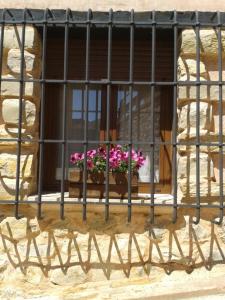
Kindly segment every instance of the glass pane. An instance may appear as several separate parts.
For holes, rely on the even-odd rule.
[[[139,180],[142,182],[150,182],[150,146],[145,143],[150,142],[152,126],[154,125],[154,131],[155,143],[160,142],[160,89],[156,88],[155,90],[154,109],[154,124],[151,119],[151,88],[144,86],[135,86],[133,90],[132,97],[127,86],[119,86],[117,94],[117,128],[118,140],[129,141],[129,120],[130,116],[129,111],[130,101],[132,108],[132,136],[134,147],[137,150],[142,151],[146,159],[144,166],[141,167],[139,171]],[[154,165],[155,171],[154,178],[155,182],[159,182],[159,146],[155,146],[154,156],[155,166]]]
[[[86,115],[85,108],[85,98],[86,96],[85,85],[68,85],[67,102],[67,122],[66,120],[67,138],[69,140],[75,140],[77,143],[68,143],[67,147],[66,156],[65,163],[66,161],[66,168],[72,167],[72,164],[70,162],[70,155],[75,152],[83,152],[83,145],[85,125],[85,119]],[[88,100],[87,121],[88,119],[87,129],[88,141],[96,141],[100,138],[99,134],[100,130],[101,114],[101,109],[102,97],[101,86],[97,85],[90,85],[88,93]],[[61,168],[61,149],[59,149],[58,154],[58,161],[56,173],[56,179],[60,180]],[[93,148],[97,147],[97,145],[90,144],[88,148]],[[62,115],[60,114],[60,118],[59,123],[62,124]],[[67,177],[67,170],[66,175]]]

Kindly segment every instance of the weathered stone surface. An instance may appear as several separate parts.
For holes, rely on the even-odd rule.
[[[206,56],[217,56],[218,54],[218,36],[216,30],[212,29],[201,29],[200,32],[200,51],[201,55]],[[181,50],[180,55],[183,57],[191,57],[196,56],[196,34],[194,30],[192,29],[187,29],[183,31],[182,30],[181,39]],[[223,30],[221,31],[222,41],[222,48],[224,47],[225,43],[225,31]],[[224,53],[223,51],[223,55],[224,57]]]
[[[219,115],[214,115],[213,118],[214,127],[214,131],[219,137],[220,131],[220,122]],[[225,135],[225,115],[223,115],[222,118],[222,135]]]
[[[57,284],[61,286],[72,286],[87,282],[85,281],[88,281],[88,274],[85,274],[85,273],[80,266],[74,266],[70,268],[69,268],[66,274],[63,274],[61,269],[56,269],[51,271],[50,280],[52,283]]]
[[[220,186],[218,182],[215,182],[211,180],[203,179],[204,178],[200,179],[200,190],[199,188],[200,195],[202,202],[212,202],[216,200],[217,201],[217,205],[219,204]],[[190,179],[186,178],[182,179],[179,180],[179,185],[182,192],[184,201],[189,199],[192,198],[193,202],[196,202],[196,197],[197,193],[196,186],[196,177],[191,177]],[[223,188],[224,189],[225,188],[225,184],[224,183]]]
[[[185,86],[179,85],[178,90],[178,106],[184,104],[189,101],[196,101],[197,99],[197,88],[194,83],[193,85],[189,85]],[[208,86],[203,84],[199,88],[199,100],[206,101],[219,101],[219,87],[215,85]],[[192,81],[196,82],[196,78],[197,77],[184,75],[185,76],[180,77],[179,81],[188,81],[186,82]],[[225,98],[225,86],[222,86],[222,99],[224,102]],[[200,81],[204,82],[206,79],[202,77],[200,77]]]
[[[192,75],[196,76],[197,72],[197,64],[195,59],[187,59],[180,57],[179,58],[177,63],[178,71],[177,69],[178,76],[178,80],[182,80],[179,78],[181,78],[186,75],[187,77],[187,78]],[[200,61],[200,70],[199,75],[202,77],[206,77],[207,75],[206,67],[204,63],[205,62]]]
[[[0,225],[0,277],[5,290],[0,295],[6,295],[7,291],[11,298],[23,295],[23,290],[15,294],[7,286],[16,282],[17,286],[24,290],[24,294],[31,299],[41,292],[43,298],[47,292],[50,300],[52,292],[59,299],[89,299],[108,295],[106,299],[118,299],[118,295],[126,299],[128,294],[122,295],[127,286],[133,289],[133,284],[137,284],[140,289],[136,288],[129,293],[131,299],[138,298],[136,293],[143,296],[142,292],[156,284],[162,286],[177,273],[177,280],[173,281],[173,294],[178,287],[182,290],[181,282],[185,273],[190,273],[184,282],[192,279],[197,272],[196,279],[202,270],[204,280],[206,276],[205,266],[219,263],[224,273],[224,266],[220,263],[225,250],[224,237],[224,226],[218,226],[212,223],[210,218],[202,219],[198,225],[193,224],[193,217],[182,210],[176,224],[172,224],[170,219],[156,216],[155,225],[151,226],[148,222],[148,216],[139,214],[134,216],[131,224],[127,225],[125,219],[125,215],[111,215],[111,219],[106,223],[101,221],[102,215],[91,213],[88,216],[87,222],[83,223],[80,217],[81,211],[77,213],[71,210],[67,211],[65,220],[61,221],[56,218],[58,211],[48,210],[44,219],[40,221],[33,217],[33,211],[27,207],[21,209],[22,214],[26,213],[27,217],[17,220],[13,217],[2,217]],[[109,286],[116,288],[115,297],[107,294]],[[2,207],[3,214],[9,215],[9,207]],[[97,290],[103,285],[107,285],[105,289]],[[32,289],[26,290],[29,283]],[[157,289],[157,296],[161,289]],[[148,294],[152,296],[153,291]],[[179,278],[179,285],[176,284]],[[95,228],[91,225],[95,223]],[[91,286],[94,290],[90,291]]]
[[[4,146],[11,148],[16,149],[15,146],[16,145],[18,144],[17,141],[7,141],[8,138],[9,139],[18,137],[18,128],[6,126],[7,125],[4,124],[0,125],[0,138],[5,139],[6,139],[6,140],[1,140],[0,143],[1,147]],[[25,147],[29,147],[31,151],[31,153],[34,153],[34,149],[37,149],[38,144],[29,142],[29,140],[31,140],[38,137],[38,133],[34,131],[31,132],[27,130],[24,128],[23,127],[21,131],[22,133],[22,137],[28,139],[26,142],[22,142],[22,146]],[[3,150],[5,148],[2,148],[2,152]]]
[[[177,151],[182,155],[186,155],[188,153],[196,152],[196,146],[192,145],[194,146],[179,145],[178,147],[177,145]],[[212,146],[200,146],[200,152],[209,154],[210,153],[217,153],[219,151],[219,147],[214,145]],[[184,141],[183,139],[182,141]]]
[[[225,58],[222,58],[222,62],[221,75],[218,66],[218,57],[214,56],[216,57],[210,56],[206,56],[208,57],[204,57],[204,62],[207,70],[207,74],[206,77],[208,80],[215,81],[219,81],[220,75],[222,76],[222,80],[224,80],[225,78]]]
[[[5,98],[8,97],[17,97],[17,99],[20,95],[20,84],[19,82],[9,81],[4,81],[4,79],[10,80],[14,80],[15,79],[18,80],[18,78],[16,79],[14,76],[10,75],[4,75],[6,76],[2,76],[3,80],[1,84],[1,96]],[[26,97],[31,98],[37,98],[39,95],[39,84],[38,84],[31,82],[25,82],[24,85],[24,90],[23,97],[26,98]]]
[[[210,69],[208,69],[207,75],[208,80],[214,81],[218,81],[221,79],[219,79],[220,77],[218,69],[218,63],[216,63],[212,70]],[[221,76],[223,81],[225,80],[225,70],[222,70]],[[208,68],[209,68],[212,67],[207,65]],[[223,63],[224,65],[224,62]]]
[[[19,99],[4,99],[2,103],[2,116],[5,123],[5,124],[10,125],[14,125],[18,126],[19,122],[19,106],[20,102]],[[22,125],[26,127],[28,126],[29,127],[34,125],[36,116],[36,105],[33,103],[27,100],[25,101],[23,98],[22,103]]]
[[[178,106],[182,100],[195,100],[196,102],[196,95],[197,97],[196,91],[197,89],[194,82],[196,82],[196,77],[191,75],[184,75],[179,78],[179,81],[184,82],[182,81],[186,81],[188,82],[193,81],[193,85],[189,85],[185,86],[179,85],[178,90]],[[205,85],[201,85],[199,89],[200,91],[200,95],[199,99],[202,100],[207,100],[208,98],[208,87]],[[205,79],[206,78],[200,77],[200,81],[205,81]]]
[[[27,236],[27,228],[29,224],[28,220],[26,218],[22,218],[18,220],[16,218],[12,217],[6,217],[1,223],[1,227],[0,225],[1,231],[1,233],[7,236],[8,234],[9,236],[11,230],[13,233],[13,238],[17,240],[25,239]]]
[[[15,178],[11,179],[13,178],[0,177],[0,199],[3,200],[15,200],[16,186],[16,182]],[[30,181],[25,181],[27,180],[20,179],[19,185],[20,189],[20,193],[21,199],[22,199],[26,198],[27,194],[29,194],[32,189],[32,185]]]
[[[0,172],[1,176],[6,177],[12,178],[16,178],[17,159],[17,155],[16,154],[4,153],[0,153]],[[35,166],[36,164],[33,153],[28,155],[21,155],[20,164],[20,177],[24,178],[31,177],[35,176]]]
[[[191,178],[191,180],[196,180],[196,154],[194,153],[187,156],[181,157],[179,157],[178,162],[178,178],[181,179],[187,178]],[[213,165],[211,158],[205,153],[200,153],[199,158],[200,176],[201,180],[202,178],[206,179],[210,179],[214,178]]]
[[[196,141],[196,128],[194,127],[189,127],[191,128],[187,128],[177,136],[178,141],[194,140],[195,139]],[[209,141],[207,142],[213,141],[217,141],[218,143],[218,136],[212,132],[207,131],[209,130],[204,129],[200,129],[199,136],[201,141]]]
[[[19,26],[6,26],[4,30],[4,38],[3,45],[5,49],[19,49],[21,48],[22,36],[22,26],[17,25]],[[38,53],[36,54],[40,55],[41,47],[40,36],[37,30],[34,26],[31,26],[27,25],[26,28],[25,33],[25,37],[24,46],[25,50],[29,51],[33,53]]]
[[[191,103],[186,105],[182,107],[178,116],[178,127],[179,131],[183,131],[187,128],[194,127],[196,127],[196,111],[197,107],[195,101]],[[204,102],[200,102],[199,107],[199,117],[198,115],[199,123],[199,128],[202,129],[209,129],[211,125],[212,112],[211,107],[209,104]]]
[[[37,55],[31,53],[25,50],[24,53],[24,69],[25,73],[28,73],[34,76],[37,76],[37,78],[40,74],[40,69],[41,65],[40,60],[37,56]],[[11,49],[8,51],[7,60],[7,68],[8,66],[10,72],[17,74],[20,74],[21,70],[20,71],[21,65],[21,50],[19,49]]]
[[[223,181],[225,177],[225,155],[218,153],[211,153],[210,155],[212,158],[213,163],[214,171],[216,182],[220,183],[220,159],[222,159],[222,163],[221,165],[222,167]]]
[[[220,110],[221,110],[222,118],[222,135],[224,135],[225,133],[225,103],[222,103],[222,105],[219,103],[214,103],[213,106],[213,121],[212,128],[215,133],[219,135],[220,133],[220,117],[219,119],[220,114]]]

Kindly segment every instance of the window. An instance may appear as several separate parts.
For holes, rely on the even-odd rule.
[[[33,9],[17,10],[3,9],[0,14],[1,30],[0,52],[2,105],[1,118],[1,147],[4,169],[1,173],[1,204],[6,203],[15,205],[15,217],[19,218],[19,207],[32,192],[34,198],[28,200],[37,205],[37,216],[42,217],[42,207],[45,191],[60,191],[59,202],[52,198],[47,203],[55,204],[59,203],[60,215],[63,219],[65,204],[81,204],[84,221],[86,218],[87,206],[96,203],[104,207],[106,221],[109,217],[109,211],[111,204],[121,205],[127,207],[128,221],[131,220],[132,206],[144,206],[150,213],[150,221],[154,223],[155,207],[167,206],[172,209],[174,223],[177,219],[178,207],[193,208],[196,213],[195,223],[199,223],[201,207],[219,210],[217,223],[222,224],[224,212],[224,165],[223,120],[224,116],[223,97],[223,33],[225,14],[221,12],[121,12],[91,12],[78,12],[69,10],[37,10]],[[85,170],[83,180],[83,196],[79,199],[67,199],[69,158],[72,151],[83,151],[101,144],[108,149],[111,144],[128,143],[137,149],[141,149],[147,157],[147,163],[139,173],[138,192],[148,194],[146,198],[136,201],[131,196],[131,177],[129,172],[129,181],[128,196],[122,201],[112,203],[107,194],[109,186],[107,179],[104,183],[105,198],[101,201],[88,199],[86,192]],[[155,203],[158,199],[155,193],[172,193],[167,196],[171,203]]]
[[[165,84],[173,79],[173,42],[171,29],[157,30],[156,39],[156,46],[155,70],[153,75],[151,63],[152,41],[151,31],[144,29],[134,29],[134,46],[132,76],[134,83],[130,84],[130,30],[123,28],[112,28],[111,63],[111,84],[107,84],[108,72],[108,31],[103,28],[94,28],[90,30],[89,61],[89,83],[85,85],[86,51],[86,31],[81,28],[71,28],[69,32],[68,47],[68,80],[73,81],[67,84],[66,91],[66,139],[76,141],[68,143],[65,159],[66,165],[65,178],[67,179],[68,169],[73,166],[68,163],[72,152],[84,152],[85,114],[85,102],[86,92],[88,101],[87,110],[87,136],[89,148],[95,148],[100,144],[104,145],[107,140],[107,110],[109,110],[109,136],[111,144],[129,143],[131,137],[132,145],[136,150],[141,150],[146,158],[145,164],[139,171],[138,193],[150,194],[151,190],[151,144],[152,134],[157,145],[154,146],[154,180],[156,193],[171,193],[171,147],[165,143],[171,142],[173,87]],[[48,29],[46,67],[47,79],[58,79],[59,83],[46,83],[45,130],[45,139],[62,140],[62,129],[63,115],[61,114],[63,102],[64,85],[60,82],[63,78],[64,64],[64,30],[56,29]],[[60,190],[60,181],[62,172],[61,159],[61,144],[46,144],[45,155],[45,167],[44,190],[49,191]],[[152,87],[148,82],[157,80],[163,84]],[[129,137],[129,129],[130,111],[132,115],[131,127],[133,131]],[[108,94],[110,99],[109,107],[107,107],[107,100]]]

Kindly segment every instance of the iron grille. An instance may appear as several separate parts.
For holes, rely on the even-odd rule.
[[[131,191],[131,158],[129,159],[128,186],[128,203],[117,203],[117,205],[126,205],[128,222],[131,221],[133,205],[148,206],[151,223],[154,223],[155,208],[159,206],[167,206],[173,209],[172,221],[176,222],[179,207],[195,209],[196,213],[195,223],[199,223],[201,207],[218,208],[219,216],[214,222],[221,223],[223,219],[224,202],[223,187],[223,150],[224,144],[223,140],[222,111],[222,88],[224,84],[222,77],[222,49],[221,30],[225,25],[225,13],[219,12],[154,12],[137,13],[132,10],[128,12],[91,12],[77,12],[69,10],[38,10],[28,9],[23,10],[5,9],[1,12],[0,22],[1,26],[1,34],[0,47],[1,51],[0,70],[2,70],[4,27],[8,25],[22,25],[20,79],[11,79],[1,78],[1,83],[5,81],[20,82],[18,138],[0,138],[0,141],[17,142],[17,160],[15,201],[0,199],[1,204],[15,204],[15,218],[20,218],[19,207],[27,201],[20,201],[20,168],[21,144],[27,141],[39,144],[38,200],[28,202],[37,204],[37,217],[42,218],[42,190],[44,146],[49,143],[57,143],[61,145],[61,159],[62,169],[60,206],[60,217],[64,219],[64,209],[66,204],[82,205],[83,221],[87,216],[87,206],[92,204],[88,202],[86,194],[87,190],[87,159],[86,152],[90,143],[87,136],[87,97],[90,84],[102,84],[102,81],[90,80],[89,75],[90,37],[91,27],[106,27],[108,32],[107,77],[104,81],[107,91],[107,140],[103,142],[106,146],[107,154],[106,177],[105,189],[106,193],[105,202],[100,202],[96,204],[105,206],[105,219],[108,220],[110,207],[109,190],[109,150],[112,143],[109,138],[109,125],[110,114],[109,107],[111,86],[117,83],[111,79],[112,31],[114,27],[129,29],[130,35],[129,80],[121,81],[119,83],[128,86],[130,94],[132,94],[134,84],[141,84],[148,85],[151,90],[151,107],[154,108],[154,95],[156,87],[165,85],[173,87],[173,98],[171,102],[173,109],[173,116],[172,137],[170,142],[160,142],[161,145],[170,145],[172,149],[172,185],[173,203],[169,204],[155,202],[154,163],[154,148],[157,144],[154,137],[154,126],[151,127],[149,146],[151,150],[150,160],[151,164],[149,192],[151,194],[150,203],[132,202]],[[83,198],[81,202],[73,201],[67,202],[64,197],[65,167],[65,156],[66,148],[69,143],[74,143],[78,141],[66,139],[66,100],[67,88],[69,83],[81,83],[85,85],[85,100],[84,107],[85,117],[83,146],[85,155],[84,164],[84,171]],[[200,146],[219,146],[220,161],[219,159],[220,187],[219,205],[201,203],[200,186]],[[196,203],[177,203],[177,149],[179,145],[196,146]],[[201,142],[200,137],[199,125],[200,101],[200,89],[202,85],[208,86],[216,84],[219,88],[219,140],[215,142]],[[196,86],[196,130],[197,140],[192,142],[177,142],[177,89],[179,85],[186,86]],[[24,86],[25,82],[36,82],[41,84],[40,116],[40,135],[39,139],[28,140],[22,136],[22,103]],[[44,127],[45,87],[47,83],[63,84],[62,109],[62,140],[44,139]],[[196,36],[197,81],[177,82],[178,35],[180,31],[187,28],[194,28]],[[207,80],[203,82],[200,79],[200,28],[215,28],[218,33],[218,65],[219,81],[214,81]],[[134,35],[134,28],[147,28],[151,34],[152,43],[151,60],[151,81],[136,82],[133,77]],[[173,41],[174,49],[173,80],[164,82],[155,79],[155,62],[157,55],[155,44],[157,28],[171,29],[173,33]],[[24,50],[26,25],[34,25],[42,31],[42,73],[40,79],[30,79],[24,77]],[[64,58],[63,79],[46,79],[46,53],[47,31],[48,27],[59,27],[64,29]],[[85,75],[85,80],[68,80],[68,54],[69,32],[72,27],[84,28],[86,32]],[[130,154],[132,147],[132,106],[129,105],[129,148]],[[154,109],[151,109],[151,115],[152,123],[154,119]],[[51,200],[48,204],[55,204]]]

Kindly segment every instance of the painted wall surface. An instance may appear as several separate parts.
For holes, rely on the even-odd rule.
[[[15,8],[55,8],[70,8],[74,10],[86,10],[90,8],[97,11],[106,11],[111,8],[115,10],[128,10],[133,9],[137,11],[164,10],[175,10],[173,9],[184,11],[193,10],[210,11],[225,10],[225,0],[204,0],[200,1],[190,0],[183,1],[177,0],[155,0],[151,1],[147,0],[126,0],[122,1],[112,0],[104,0],[106,1],[98,0],[79,0],[81,1],[73,0],[69,0],[65,1],[59,0],[19,0],[13,0],[9,1],[1,0],[0,3],[0,7]]]

